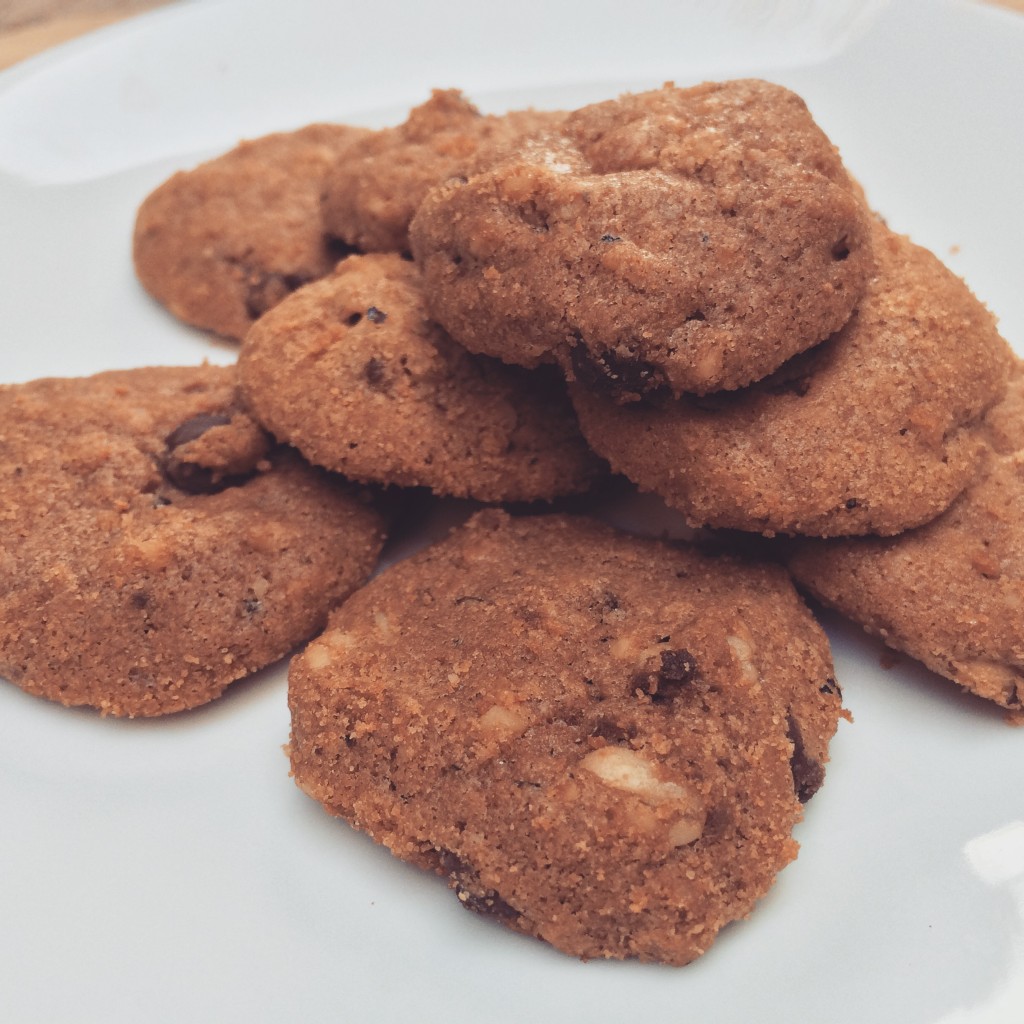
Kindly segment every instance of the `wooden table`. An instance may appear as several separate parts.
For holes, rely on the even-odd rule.
[[[119,20],[168,3],[173,0],[8,0],[0,16],[0,70],[57,44]],[[997,5],[1024,14],[1024,0],[976,0]]]

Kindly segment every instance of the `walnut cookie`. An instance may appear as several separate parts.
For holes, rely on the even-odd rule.
[[[801,541],[790,548],[788,564],[796,579],[819,599],[855,621],[890,646],[908,654],[965,689],[1017,713],[1018,721],[1024,722],[1024,640],[1020,627],[1020,610],[1024,605],[1024,367],[1018,362],[1006,399],[991,411],[982,432],[991,446],[980,475],[942,516],[921,527],[892,538],[859,538],[840,541]]]
[[[350,146],[370,133],[366,129],[317,123],[292,132],[278,133],[243,142],[228,152],[193,169],[173,175],[145,199],[137,214],[133,245],[136,276],[148,292],[180,320],[235,340],[242,340],[251,323],[296,288],[329,272],[345,252],[325,238],[320,211],[323,180],[330,167]]]
[[[821,785],[831,737],[843,712],[826,639],[780,568],[703,555],[693,549],[627,536],[588,520],[557,516],[515,519],[493,509],[480,513],[445,541],[389,568],[337,609],[326,632],[293,661],[289,681],[292,774],[305,792],[407,861],[447,877],[464,905],[574,955],[687,963],[708,949],[721,926],[748,914],[798,849],[792,834],[804,801]]]
[[[873,533],[892,534],[934,518],[953,501],[977,473],[983,413],[1002,397],[1013,355],[990,314],[962,282],[927,251],[878,223],[873,228],[877,270],[855,315],[836,336],[748,388],[720,395],[619,406],[576,383],[570,389],[587,440],[617,470],[684,513],[692,525],[827,536]]]
[[[788,358],[818,343],[843,326],[860,298],[872,269],[869,216],[835,149],[795,94],[767,82],[744,80],[679,89],[671,86],[581,108],[566,117],[562,130],[525,143],[511,158],[486,171],[429,192],[410,226],[412,252],[424,268],[432,316],[469,349],[529,367],[555,358],[568,376],[623,401],[658,391],[703,393],[740,387],[769,374]]]
[[[277,448],[241,408],[233,369],[204,366],[107,372],[89,378],[44,380],[0,387],[0,489],[6,497],[0,521],[0,673],[28,692],[68,705],[86,705],[118,716],[155,716],[194,707],[218,697],[229,684],[284,656],[323,626],[329,609],[368,577],[383,541],[380,517],[337,480],[305,464],[294,452]]]
[[[427,318],[419,269],[394,253],[348,257],[331,276],[297,291],[259,321],[247,335],[239,357],[239,375],[253,414],[281,440],[296,446],[310,461],[361,481],[408,486],[428,486],[437,493],[490,501],[538,501],[585,490],[602,467],[584,443],[562,381],[551,368],[530,371],[466,352]]]
[[[409,250],[408,226],[428,190],[452,178],[473,174],[515,152],[526,140],[555,129],[565,117],[563,113],[531,110],[516,111],[500,116],[484,115],[457,90],[435,90],[428,101],[413,109],[403,124],[369,134],[337,161],[324,182],[323,221],[327,233],[364,252],[405,252]]]

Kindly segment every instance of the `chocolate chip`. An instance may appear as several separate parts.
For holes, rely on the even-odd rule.
[[[213,427],[228,425],[231,421],[230,415],[213,413],[211,414],[199,414],[183,422],[165,437],[165,442],[168,448],[172,450],[197,439]]]
[[[697,662],[689,651],[682,649],[662,651],[660,657],[660,668],[652,673],[642,674],[636,681],[640,683],[639,688],[650,696],[652,703],[663,704],[675,698],[697,676]]]
[[[706,321],[706,316],[703,311],[696,310],[685,317],[685,322],[701,322]]]
[[[235,486],[250,478],[253,473],[225,476],[210,468],[183,458],[178,450],[201,437],[211,428],[231,424],[231,417],[225,414],[212,413],[197,415],[183,422],[165,438],[167,450],[160,465],[165,478],[175,487],[190,494],[207,494],[216,493],[230,486]]]
[[[345,319],[345,324],[350,327],[356,326],[363,318],[363,314],[359,312],[354,312]]]
[[[370,306],[367,310],[366,314],[367,318],[373,323],[383,323],[387,318],[388,314],[374,306]]]
[[[569,351],[574,377],[588,387],[615,397],[641,397],[655,393],[663,389],[664,379],[660,370],[652,364],[635,356],[624,357],[612,350],[606,350],[599,355],[592,353],[580,339]]]
[[[611,719],[602,718],[595,723],[590,733],[592,737],[602,739],[613,745],[619,745],[627,743],[635,734]]]
[[[837,261],[844,261],[851,253],[845,236],[835,243],[831,250],[832,257]]]
[[[804,746],[801,730],[795,717],[790,713],[787,717],[787,736],[792,743],[794,748],[790,760],[795,792],[801,803],[805,803],[817,792],[824,780],[824,769],[822,764],[809,757]]]
[[[677,683],[688,683],[695,677],[697,670],[696,660],[690,652],[684,649],[679,649],[661,652],[661,668],[658,674],[663,681]]]
[[[479,914],[495,917],[505,922],[512,922],[519,918],[519,912],[502,899],[496,891],[488,890],[481,894],[474,894],[457,883],[454,887],[458,899],[465,908]]]
[[[149,594],[144,591],[137,591],[132,594],[130,598],[131,605],[136,609],[141,610],[146,608],[149,602]]]
[[[696,658],[687,650],[662,650],[662,667],[657,671],[655,688],[650,691],[650,698],[655,703],[662,703],[675,697],[690,683],[696,678],[697,672]]]
[[[846,500],[845,505],[846,510],[854,510],[860,506],[860,501],[855,498],[851,498]]]
[[[250,616],[254,616],[262,609],[262,603],[258,598],[253,595],[249,595],[244,598],[242,602],[242,608],[246,615]]]
[[[842,694],[840,686],[834,678],[828,677],[826,681],[819,689],[821,693],[832,695],[838,695],[841,700],[842,698]]]
[[[386,362],[376,357],[371,357],[365,364],[363,368],[363,376],[372,389],[379,391],[383,391],[387,390]]]
[[[600,240],[605,243],[612,243],[616,242],[621,241],[621,237],[617,235],[607,233],[602,235]]]
[[[480,893],[478,877],[476,871],[468,864],[450,850],[440,848],[433,851],[428,851],[427,855],[435,858],[439,873],[448,875],[450,883],[462,905],[467,909],[479,914],[496,917],[508,923],[520,917],[519,912],[505,902],[495,890],[485,889]]]

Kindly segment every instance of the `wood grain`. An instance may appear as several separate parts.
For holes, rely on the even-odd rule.
[[[64,0],[16,0],[0,10],[0,70],[54,46],[123,19],[164,4],[169,0],[90,0],[72,4]]]
[[[172,0],[8,0],[0,10],[0,70],[53,46],[122,19],[167,3]],[[1024,14],[1024,0],[975,0],[984,3]]]

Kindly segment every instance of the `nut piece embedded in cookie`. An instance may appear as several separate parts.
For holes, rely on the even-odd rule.
[[[705,952],[722,926],[747,914],[797,852],[791,831],[821,777],[842,708],[825,638],[781,569],[702,555],[694,549],[619,534],[592,521],[564,516],[518,518],[488,510],[433,547],[386,570],[337,610],[327,631],[291,664],[289,684],[293,776],[304,791],[403,858],[448,878],[463,905],[580,957],[636,958],[681,965]]]
[[[0,674],[30,692],[67,705],[86,705],[117,716],[155,716],[191,708],[216,698],[229,684],[282,657],[324,625],[328,611],[371,573],[383,540],[381,518],[341,482],[306,464],[294,452],[277,447],[241,408],[233,368],[150,368],[0,387],[0,487],[6,497],[0,523]]]
[[[409,228],[413,252],[424,268],[432,315],[466,348],[530,367],[555,358],[571,380],[621,401],[661,391],[702,393],[749,384],[842,327],[852,313],[871,272],[869,217],[835,150],[795,93],[762,81],[737,81],[680,89],[668,87],[582,108],[567,116],[562,130],[525,143],[509,159],[464,181],[454,180],[428,194]]]

